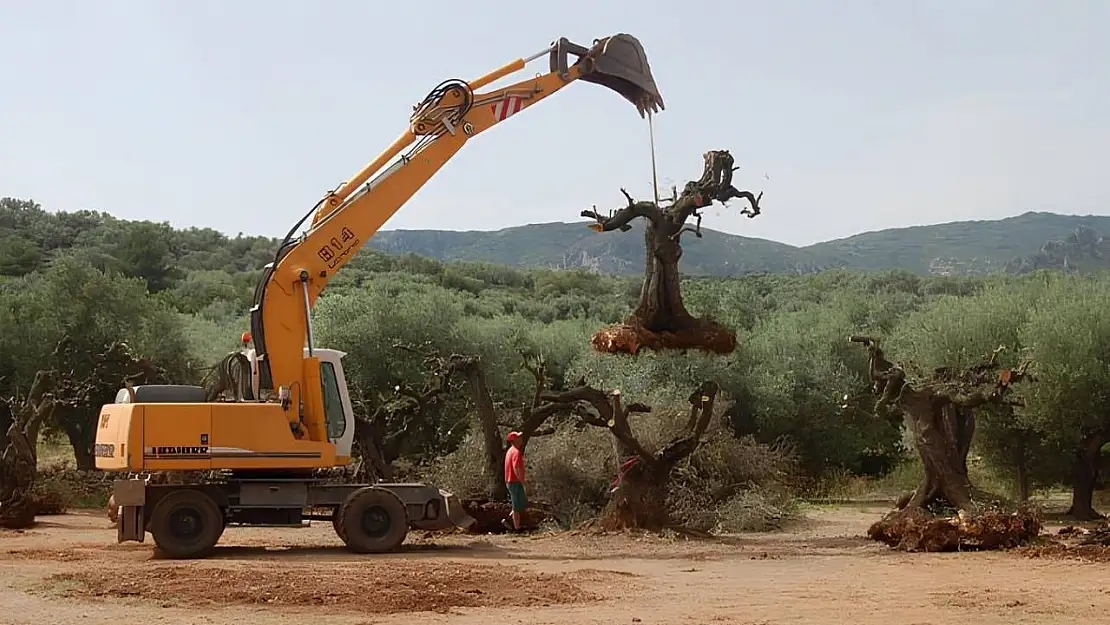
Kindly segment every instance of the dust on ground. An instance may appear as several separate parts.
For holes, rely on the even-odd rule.
[[[866,528],[888,510],[881,505],[813,510],[803,524],[788,531],[702,540],[634,534],[606,535],[575,533],[487,536],[412,534],[400,553],[364,557],[345,551],[328,522],[303,529],[228,528],[213,558],[186,562],[157,559],[150,544],[118,544],[103,511],[44,518],[32,531],[0,534],[0,623],[43,624],[141,622],[269,625],[303,620],[354,625],[423,622],[564,624],[601,623],[876,624],[882,623],[991,624],[1102,622],[1110,611],[1110,590],[1105,583],[1105,548],[1047,545],[1008,552],[913,554],[895,552],[865,538]]]

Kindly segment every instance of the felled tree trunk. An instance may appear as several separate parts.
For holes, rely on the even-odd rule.
[[[1096,520],[1105,518],[1095,510],[1093,504],[1093,495],[1098,475],[1098,467],[1101,449],[1110,439],[1106,431],[1098,431],[1087,436],[1080,444],[1076,452],[1073,468],[1072,493],[1072,501],[1067,516],[1083,521]]]
[[[581,215],[597,220],[592,229],[604,232],[616,230],[628,232],[632,220],[642,217],[645,223],[645,272],[637,307],[621,325],[601,330],[593,337],[592,344],[598,351],[636,353],[643,349],[698,349],[719,353],[731,353],[736,347],[735,333],[707,320],[697,319],[688,313],[682,299],[679,264],[682,254],[680,238],[683,233],[692,232],[700,239],[700,209],[710,206],[715,200],[724,203],[733,198],[747,198],[752,207],[741,212],[753,218],[760,213],[759,201],[762,194],[757,196],[748,191],[739,191],[732,185],[733,159],[727,151],[711,151],[704,154],[705,166],[701,179],[687,183],[681,196],[675,196],[669,206],[662,207],[653,202],[636,201],[622,188],[628,206],[605,218],[594,210],[582,211]],[[685,224],[692,215],[697,218],[696,226],[690,227]]]

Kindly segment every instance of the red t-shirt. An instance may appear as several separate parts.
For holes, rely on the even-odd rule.
[[[511,445],[505,454],[504,471],[505,483],[524,482],[525,471],[523,454],[521,450],[515,446]]]

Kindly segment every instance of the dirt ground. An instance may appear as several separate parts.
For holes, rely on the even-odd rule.
[[[310,620],[338,624],[442,623],[573,624],[598,623],[688,624],[954,624],[1110,622],[1109,565],[1049,554],[1035,559],[1019,553],[899,554],[862,538],[867,526],[886,511],[878,506],[822,510],[810,513],[805,524],[788,532],[746,535],[708,541],[622,535],[551,534],[526,537],[411,534],[403,552],[386,556],[358,556],[345,551],[327,522],[303,529],[227,529],[216,557],[201,561],[179,562],[154,559],[152,543],[116,545],[114,531],[101,511],[45,518],[33,530],[0,533],[0,624],[136,623],[269,625]]]

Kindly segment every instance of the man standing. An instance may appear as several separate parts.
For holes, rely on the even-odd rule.
[[[516,531],[521,531],[522,516],[527,506],[527,499],[524,484],[525,475],[524,458],[522,446],[522,436],[520,432],[513,431],[508,434],[507,439],[509,447],[505,454],[504,467],[504,477],[512,507],[510,515],[512,528]],[[506,527],[510,524],[506,521]]]

